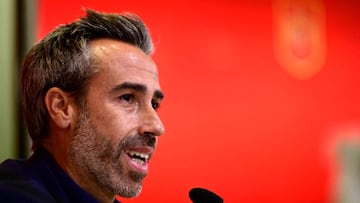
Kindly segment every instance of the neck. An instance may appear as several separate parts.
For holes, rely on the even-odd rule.
[[[64,142],[64,140],[54,139],[50,138],[41,143],[41,147],[48,151],[57,163],[67,175],[85,191],[95,198],[101,203],[114,203],[116,195],[104,188],[99,186],[98,182],[96,180],[84,167],[80,166],[74,161],[72,160],[70,152],[70,142]],[[63,137],[71,137],[69,136],[60,135],[56,138]]]

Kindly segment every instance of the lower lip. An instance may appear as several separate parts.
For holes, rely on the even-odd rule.
[[[132,159],[125,153],[124,152],[127,161],[128,161],[130,167],[135,169],[135,170],[145,174],[147,174],[148,168],[148,163],[145,162],[144,164],[140,164],[136,162]]]

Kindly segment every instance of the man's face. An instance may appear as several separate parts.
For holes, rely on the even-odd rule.
[[[71,155],[74,161],[87,175],[96,186],[108,192],[120,195],[124,197],[134,197],[140,193],[142,186],[142,181],[148,171],[148,162],[154,151],[158,136],[164,132],[164,127],[157,114],[156,110],[162,99],[156,66],[150,57],[137,48],[122,42],[108,39],[101,39],[91,43],[91,53],[97,64],[98,71],[90,82],[84,109],[80,109],[79,118],[71,145]]]

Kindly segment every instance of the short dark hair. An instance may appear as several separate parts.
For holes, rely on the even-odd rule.
[[[76,101],[78,104],[82,103],[86,95],[88,83],[96,71],[94,62],[89,53],[89,43],[95,39],[108,38],[117,40],[131,44],[139,48],[148,55],[152,53],[153,46],[149,32],[146,26],[140,18],[133,14],[110,14],[102,13],[87,9],[86,12],[87,15],[71,23],[58,26],[31,49],[24,59],[21,74],[21,83],[22,105],[25,119],[29,133],[33,142],[33,148],[36,148],[42,138],[48,134],[49,119],[49,115],[44,102],[44,98],[48,90],[53,87],[57,87],[76,96]]]

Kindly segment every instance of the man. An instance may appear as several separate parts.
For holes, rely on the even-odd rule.
[[[6,160],[0,166],[0,202],[44,202],[48,203],[53,202],[100,202],[104,203],[117,202],[114,196],[135,197],[141,192],[143,179],[147,174],[149,161],[154,151],[158,138],[164,131],[163,125],[156,112],[163,97],[159,84],[157,68],[150,56],[153,46],[146,26],[136,16],[108,14],[87,10],[87,16],[67,25],[59,26],[31,49],[25,59],[21,74],[21,87],[24,113],[29,133],[33,142],[33,155],[27,160]]]

